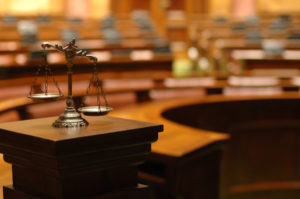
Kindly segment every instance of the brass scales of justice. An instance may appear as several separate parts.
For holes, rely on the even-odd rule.
[[[45,67],[45,83],[43,87],[44,91],[39,93],[33,93],[34,88],[40,69],[38,70],[30,90],[28,97],[34,100],[43,101],[49,101],[56,100],[64,96],[63,95],[56,81],[49,65],[48,66],[47,58],[46,49],[53,49],[58,51],[64,53],[67,63],[68,87],[68,95],[66,99],[66,103],[67,107],[64,111],[59,117],[51,126],[59,128],[80,127],[87,126],[88,122],[83,118],[81,117],[81,113],[88,116],[100,116],[105,115],[113,109],[109,107],[103,91],[102,83],[99,78],[96,67],[97,58],[91,55],[89,55],[87,51],[78,49],[78,48],[75,44],[75,38],[64,47],[60,45],[56,44],[54,45],[48,42],[43,42],[41,45],[44,51]],[[86,57],[94,63],[94,71],[90,80],[86,93],[85,99],[88,94],[90,88],[95,80],[96,86],[97,102],[97,106],[82,106],[77,109],[74,106],[74,102],[72,92],[72,74],[73,62],[74,58],[79,56],[80,57]],[[56,93],[48,93],[48,76],[51,76],[58,92]],[[101,95],[105,102],[105,106],[101,106],[100,101]]]

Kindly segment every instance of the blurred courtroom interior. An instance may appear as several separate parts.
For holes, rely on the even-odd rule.
[[[65,45],[74,38],[79,49],[83,49],[99,59],[95,66],[86,58],[75,58],[73,70],[73,96],[76,107],[97,104],[97,89],[93,87],[86,96],[91,76],[97,70],[109,106],[114,109],[109,115],[140,120],[161,123],[165,126],[157,142],[153,144],[149,160],[139,167],[139,181],[150,186],[152,190],[152,198],[165,199],[249,199],[292,199],[300,197],[300,136],[296,134],[300,131],[300,4],[299,0],[0,0],[0,123],[61,115],[66,106],[65,97],[55,101],[37,101],[27,98],[29,92],[61,92],[67,97],[68,83],[66,61],[62,53],[52,50],[42,51],[41,42]],[[0,161],[0,185],[11,183],[10,165]],[[47,64],[51,70],[48,74],[44,68]]]

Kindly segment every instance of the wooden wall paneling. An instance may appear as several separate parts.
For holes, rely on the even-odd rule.
[[[132,0],[132,10],[145,10],[149,11],[150,9],[150,1],[152,0]]]
[[[150,3],[150,8],[151,16],[155,23],[158,31],[161,35],[166,36],[166,11],[162,4],[160,0],[151,0]]]
[[[89,0],[84,1],[80,0],[66,0],[66,9],[65,7],[66,13],[66,17],[71,18],[80,18],[85,19],[89,17],[90,17],[91,3],[91,1]]]
[[[289,14],[299,13],[300,9],[300,5],[298,0],[257,0],[256,3],[257,9],[259,13],[263,13],[276,14],[288,13]]]
[[[230,0],[221,0],[223,1],[215,0],[210,0],[209,3],[209,15],[213,17],[223,16],[224,17],[230,17],[232,13],[231,12],[232,1]]]
[[[185,0],[170,0],[170,3],[168,8],[166,9],[169,10],[185,10]]]
[[[48,14],[54,16],[64,16],[65,1],[59,0],[48,0],[38,1],[38,2],[34,0],[0,0],[0,15],[7,14],[9,14],[21,16],[32,16],[40,14]]]
[[[166,9],[166,18],[167,22],[166,26],[167,30],[167,35],[170,40],[170,41],[181,42],[187,42],[187,24],[186,3],[185,1],[175,0],[171,0],[173,1],[170,1],[169,5]]]
[[[232,17],[236,20],[245,20],[249,17],[251,16],[255,16],[257,14],[256,11],[256,0],[242,0],[244,1],[238,0],[233,0],[232,3],[232,11],[233,15]]]
[[[90,12],[90,16],[95,19],[100,19],[110,14],[111,14],[111,1],[109,0],[90,0],[91,8]]]
[[[208,10],[207,5],[208,7],[208,3],[207,0],[186,0],[185,2],[186,12],[188,16],[207,14]]]
[[[127,18],[129,17],[132,10],[132,8],[133,0],[111,0],[111,5],[110,3],[111,9],[111,11],[113,15],[119,18]]]
[[[180,41],[187,42],[187,27],[183,26],[181,27],[168,27],[168,39],[171,41]]]
[[[198,25],[199,21],[204,18],[204,15],[207,14],[208,10],[207,5],[208,5],[207,0],[186,0],[185,2],[187,21],[188,27],[187,29],[188,43],[189,41],[188,45],[191,45],[198,41],[197,40],[198,36],[200,33]]]

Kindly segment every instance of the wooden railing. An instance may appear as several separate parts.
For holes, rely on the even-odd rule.
[[[167,197],[200,198],[218,198],[218,184],[220,179],[220,198],[276,198],[280,196],[292,198],[297,198],[299,191],[299,186],[300,179],[298,175],[299,169],[298,163],[299,159],[298,152],[300,146],[298,137],[299,127],[299,93],[294,93],[278,95],[252,96],[211,96],[200,99],[185,99],[148,103],[115,111],[112,115],[154,122],[160,122],[164,124],[164,133],[159,136],[158,142],[153,145],[150,159],[140,169],[140,180],[152,185],[158,195]],[[224,150],[220,147],[230,138]],[[220,155],[223,151],[222,162]],[[219,174],[219,167],[222,168]]]
[[[104,91],[108,96],[112,106],[115,108],[126,105],[130,105],[153,100],[160,100],[174,98],[182,98],[192,96],[204,96],[214,94],[223,94],[228,96],[237,95],[247,96],[252,95],[276,94],[293,91],[299,91],[299,77],[284,78],[268,77],[243,77],[233,76],[225,78],[202,77],[180,78],[167,77],[171,74],[166,71],[165,77],[161,71],[152,68],[152,74],[148,73],[146,74],[142,71],[138,72],[138,70],[130,72],[126,75],[126,73],[108,72],[100,73],[100,78],[108,76],[112,78],[103,78],[103,85]],[[0,112],[4,118],[6,112],[17,110],[20,116],[16,118],[27,119],[43,116],[40,114],[35,116],[34,112],[47,113],[51,115],[44,116],[53,116],[46,109],[50,107],[48,103],[34,102],[26,98],[34,77],[25,77],[23,78],[0,80],[1,92]],[[86,95],[86,91],[91,74],[87,73],[74,74],[73,94],[80,106],[82,97]],[[63,93],[66,95],[67,87],[66,76],[62,75],[55,76]],[[40,109],[45,109],[44,111],[38,111],[38,108],[30,109],[31,115],[26,113],[28,106],[39,104]],[[57,109],[58,113],[51,113],[56,115],[64,109],[64,102],[55,102],[61,109]],[[90,92],[88,103],[93,103],[93,97],[96,93]],[[37,86],[43,83],[43,77],[37,81]],[[49,88],[55,92],[55,87],[52,83]],[[140,77],[137,75],[141,72]],[[149,77],[145,77],[149,74]]]

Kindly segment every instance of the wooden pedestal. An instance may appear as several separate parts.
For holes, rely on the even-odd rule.
[[[148,198],[147,187],[137,185],[137,165],[145,160],[147,155],[151,149],[151,143],[157,140],[158,132],[162,130],[162,125],[104,116],[105,117],[88,117],[89,126],[81,128],[54,128],[50,126],[56,118],[46,118],[6,123],[0,124],[0,152],[4,154],[4,160],[12,164],[13,178],[13,186],[4,186],[4,199],[99,199],[140,198]]]

